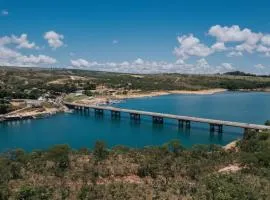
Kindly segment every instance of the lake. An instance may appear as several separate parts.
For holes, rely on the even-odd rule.
[[[17,121],[0,123],[0,151],[4,151],[15,148],[22,148],[28,151],[35,149],[45,149],[57,144],[68,144],[73,148],[78,149],[82,147],[87,147],[92,148],[96,140],[104,140],[109,146],[122,145],[133,147],[141,147],[151,145],[161,145],[173,139],[179,139],[184,146],[189,147],[195,144],[213,144],[225,145],[234,140],[242,137],[244,131],[237,128],[225,127],[222,134],[217,133],[209,134],[209,126],[205,124],[191,123],[191,129],[187,130],[179,128],[176,121],[167,119],[163,125],[153,124],[151,118],[147,117],[142,117],[140,124],[130,120],[128,115],[122,114],[120,120],[116,119],[111,119],[110,113],[106,113],[103,117],[97,116],[92,112],[84,112],[76,111],[73,113],[63,113],[44,119]],[[225,92],[212,95],[167,95],[148,98],[142,98],[125,100],[113,106],[119,107],[142,110],[208,118],[253,123],[262,124],[268,119],[270,119],[270,93],[252,92],[253,93],[242,92]]]

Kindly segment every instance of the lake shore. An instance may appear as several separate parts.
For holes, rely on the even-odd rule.
[[[181,94],[200,95],[208,95],[225,92],[228,91],[225,89],[211,89],[207,90],[199,90],[195,91],[187,90],[179,90],[163,91],[159,91],[145,92],[137,91],[129,92],[126,94],[117,94],[105,96],[89,97],[82,99],[75,100],[74,103],[77,103],[89,105],[102,105],[113,104],[116,102],[127,99],[146,98],[151,98],[151,97],[167,95],[174,94]]]
[[[173,94],[185,94],[202,95],[209,95],[218,93],[225,92],[228,90],[226,89],[216,88],[218,89],[197,90],[193,90],[195,91],[189,90],[178,90],[162,91],[144,92],[127,94],[125,95],[116,95],[112,96],[113,98],[120,99],[126,99],[137,98],[150,97],[166,95]]]

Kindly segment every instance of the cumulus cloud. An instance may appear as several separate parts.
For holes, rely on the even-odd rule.
[[[1,11],[1,15],[4,16],[10,15],[9,14],[8,10],[5,9]]]
[[[9,48],[2,46],[0,46],[0,58],[1,60],[5,60],[7,59],[19,57],[21,54]]]
[[[30,49],[34,48],[38,48],[34,42],[29,42],[27,38],[27,34],[23,34],[19,37],[12,35],[12,41],[13,43],[19,45],[16,47],[20,49],[22,48],[26,48]]]
[[[90,62],[84,59],[80,58],[81,59],[73,60],[70,61],[73,67],[80,68],[85,68],[97,65],[99,64],[96,62]]]
[[[140,58],[137,58],[133,63],[136,65],[143,65],[144,64],[144,60]]]
[[[222,63],[221,66],[226,70],[230,71],[235,69],[232,65],[231,63]]]
[[[261,39],[262,44],[270,46],[270,34],[266,34],[268,35],[263,36]]]
[[[227,26],[216,25],[209,28],[208,32],[208,36],[214,37],[216,40],[214,44],[210,45],[205,44],[201,42],[199,38],[196,37],[192,34],[179,36],[177,38],[179,46],[174,48],[174,53],[177,57],[178,60],[186,60],[192,57],[200,57],[205,58],[217,52],[228,52],[224,54],[228,57],[243,56],[243,53],[246,52],[250,54],[257,53],[262,54],[265,56],[270,56],[270,34],[265,34],[258,32],[254,32],[250,29],[246,28],[241,28],[237,25]]]
[[[210,47],[215,51],[225,51],[227,49],[224,43],[225,42],[218,42],[214,44]]]
[[[246,42],[250,44],[255,44],[259,41],[262,36],[262,34],[260,33],[255,33],[251,31],[252,30],[246,28],[241,30],[239,26],[238,25],[234,25],[230,27],[225,26],[223,27],[219,25],[215,25],[210,28],[208,34],[209,32],[209,35],[216,37],[218,41],[223,42]]]
[[[12,66],[42,66],[50,64],[54,64],[58,61],[56,59],[45,55],[36,55],[38,56],[30,55],[31,56],[22,55],[21,53],[8,49],[7,49],[0,47],[0,63],[1,65]]]
[[[263,35],[262,33],[257,33],[253,32],[249,29],[246,28],[242,29],[237,25],[234,25],[230,27],[226,26],[223,27],[219,25],[215,25],[210,28],[208,32],[210,36],[216,37],[217,41],[225,43],[231,42],[238,42],[242,44],[238,44],[235,48],[236,51],[241,52],[245,51],[249,53],[253,53],[253,52],[257,47],[257,43],[262,39]]]
[[[37,56],[32,55],[28,56],[20,56],[15,59],[20,63],[27,64],[55,64],[57,62],[56,59],[53,58],[45,55],[39,55]]]
[[[236,57],[243,56],[243,53],[240,51],[231,51],[233,52],[229,52],[227,55],[227,57]]]
[[[254,67],[261,70],[266,68],[265,67],[265,66],[261,64],[256,64]]]
[[[213,50],[205,45],[206,44],[202,44],[199,39],[193,36],[193,34],[189,34],[191,35],[184,35],[180,37],[177,37],[178,43],[179,43],[179,47],[175,47],[174,51],[175,55],[183,60],[188,59],[190,56],[205,57],[213,53]]]
[[[192,63],[187,63],[183,60],[179,60],[175,63],[162,61],[153,61],[145,60],[138,58],[133,61],[113,62],[104,62],[106,63],[98,62],[90,62],[84,59],[71,60],[71,66],[69,67],[76,68],[81,68],[102,71],[118,72],[127,73],[136,73],[140,74],[159,73],[173,73],[196,74],[208,74],[221,73],[229,71],[235,68],[229,63],[223,63],[218,66],[211,66],[205,58],[198,59],[195,63],[191,64]]]
[[[38,56],[32,55],[28,56],[21,53],[6,46],[6,45],[11,44],[17,44],[16,48],[18,49],[25,48],[31,48],[35,47],[35,43],[29,43],[27,39],[27,36],[28,35],[24,34],[20,37],[13,36],[9,37],[5,36],[5,37],[0,38],[0,65],[11,66],[41,66],[44,64],[53,64],[57,62],[58,61],[54,58],[44,55],[36,55]]]
[[[59,34],[54,31],[49,31],[45,33],[44,36],[44,40],[45,38],[48,42],[49,46],[53,48],[54,49],[58,48],[64,45],[64,42],[62,41],[64,38],[65,37],[61,34]]]
[[[37,50],[38,46],[33,42],[29,42],[27,36],[28,38],[27,34],[24,33],[19,36],[14,35],[1,37],[0,40],[0,44],[1,46],[10,44],[14,44],[18,46],[15,47],[19,49],[23,48],[30,49],[36,48]]]

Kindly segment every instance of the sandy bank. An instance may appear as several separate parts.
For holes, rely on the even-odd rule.
[[[239,150],[237,147],[237,142],[238,144],[239,140],[234,140],[236,141],[233,141],[230,143],[224,146],[223,145],[224,150],[229,151],[234,151],[238,152]]]
[[[136,98],[149,97],[165,95],[172,94],[189,94],[204,95],[208,95],[223,92],[228,91],[225,89],[211,89],[207,90],[199,90],[195,91],[183,90],[179,90],[163,91],[159,91],[138,93],[132,93],[125,95],[114,95],[113,97],[117,99],[125,99]]]
[[[203,90],[193,91],[181,90],[163,91],[143,92],[137,90],[135,91],[129,91],[128,94],[116,94],[103,96],[91,97],[81,98],[72,102],[76,103],[90,105],[104,105],[112,103],[115,103],[115,101],[127,99],[138,98],[151,97],[164,95],[175,94],[187,94],[206,95],[213,94],[228,91],[224,89],[212,89],[210,90]]]
[[[25,110],[21,110],[17,112],[9,113],[4,116],[4,120],[28,119],[32,119],[49,116],[56,114],[57,112],[61,112],[65,111],[64,108],[58,109],[60,108],[47,108],[43,109],[39,108],[34,109],[30,108],[25,108]]]

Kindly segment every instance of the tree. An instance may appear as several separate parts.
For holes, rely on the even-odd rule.
[[[106,158],[108,154],[108,150],[106,149],[106,145],[105,143],[101,141],[97,141],[95,144],[95,145],[93,153],[96,159],[98,160],[102,160],[106,159]]]
[[[93,93],[89,90],[85,90],[84,93],[85,95],[89,96],[93,96]]]
[[[47,154],[48,159],[49,159],[56,162],[60,170],[62,171],[69,167],[69,158],[68,156],[70,151],[70,147],[67,145],[57,145],[53,147],[48,151],[48,156]]]

